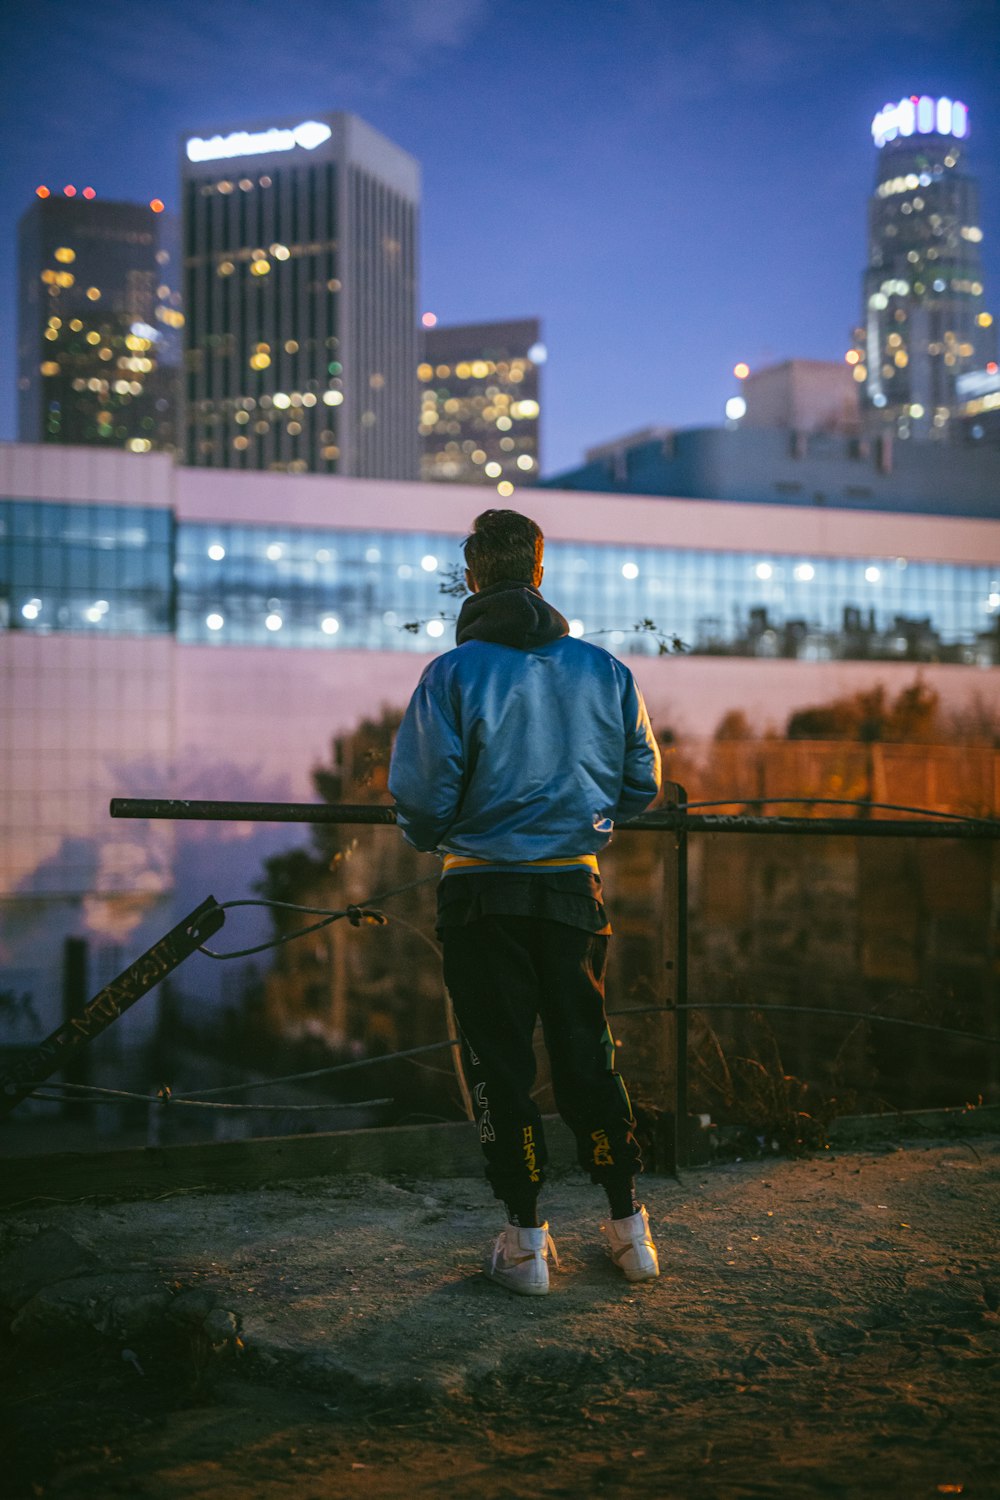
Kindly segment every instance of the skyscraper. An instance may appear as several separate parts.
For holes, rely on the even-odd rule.
[[[173,447],[176,379],[161,348],[179,318],[160,241],[159,216],[164,206],[156,199],[149,205],[98,200],[93,189],[68,186],[57,194],[41,186],[19,225],[19,436],[21,441],[125,447],[140,452]]]
[[[505,495],[515,486],[534,483],[539,476],[539,368],[546,356],[537,319],[444,327],[432,326],[423,329],[423,358],[417,372],[421,390],[420,430],[422,447],[421,469],[424,480],[493,484]]]
[[[906,438],[946,437],[956,398],[956,381],[963,372],[980,368],[995,358],[996,339],[992,316],[985,306],[977,182],[967,167],[968,110],[961,102],[923,95],[886,105],[876,116],[871,129],[878,152],[875,185],[869,205],[868,265],[864,277],[863,327],[859,332],[855,378],[860,383],[867,426]]]
[[[199,466],[415,479],[419,470],[414,369],[418,359],[415,298],[420,172],[414,159],[355,116],[334,112],[317,118],[210,131],[185,139],[183,154],[183,224],[185,275],[185,460]]]

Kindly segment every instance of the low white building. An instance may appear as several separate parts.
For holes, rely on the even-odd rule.
[[[90,989],[122,967],[211,892],[221,901],[248,894],[265,854],[303,841],[299,828],[115,822],[107,814],[114,795],[311,799],[311,769],[328,758],[331,738],[387,705],[403,706],[430,654],[451,647],[458,598],[446,589],[462,563],[460,542],[487,497],[476,487],[186,469],[162,456],[3,444],[0,457],[0,992],[30,996],[47,1029],[60,1017],[62,939],[87,936],[97,957]],[[882,681],[893,692],[920,674],[952,706],[993,690],[1000,638],[1000,521],[860,511],[540,490],[511,497],[539,521],[547,537],[545,592],[581,633],[631,660],[655,721],[678,735],[707,736],[730,708],[780,729],[791,710]],[[198,986],[211,994],[219,973],[198,957]],[[676,635],[690,650],[660,653]]]

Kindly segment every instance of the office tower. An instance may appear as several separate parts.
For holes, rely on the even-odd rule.
[[[413,371],[417,362],[415,291],[420,174],[415,160],[355,116],[334,112],[317,118],[205,132],[185,140],[183,152],[183,234],[185,269],[185,461],[198,466],[414,479],[419,471]]]
[[[868,266],[864,276],[864,311],[857,349],[851,352],[867,425],[906,438],[946,437],[956,400],[957,377],[995,360],[996,334],[984,297],[977,180],[969,173],[967,162],[968,111],[963,103],[924,95],[885,106],[873,120],[872,131],[878,153],[874,191],[869,202]]]
[[[79,193],[71,184],[58,193],[42,185],[19,225],[19,437],[24,442],[100,445],[142,452],[173,447],[175,414],[175,375],[161,360],[162,333],[170,331],[159,314],[174,322],[182,316],[173,303],[159,241],[160,200],[147,205],[99,200],[89,186]]]
[[[503,496],[511,493],[513,486],[535,483],[539,473],[539,368],[546,358],[537,318],[512,321],[443,327],[432,326],[423,330],[423,358],[417,372],[421,391],[420,431],[422,447],[421,471],[423,479],[493,484]]]

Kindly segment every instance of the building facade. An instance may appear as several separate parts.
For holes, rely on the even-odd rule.
[[[957,404],[956,381],[966,372],[979,369],[996,360],[996,331],[986,298],[982,265],[978,183],[968,167],[968,112],[962,103],[945,98],[914,96],[884,107],[873,120],[872,131],[878,157],[868,216],[868,262],[863,281],[863,312],[855,367],[868,427],[909,439],[945,438]]]
[[[542,481],[543,488],[815,508],[1000,518],[1000,461],[995,447],[972,443],[960,449],[945,444],[919,445],[897,441],[892,433],[851,437],[838,432],[807,432],[748,427],[734,420],[724,428],[644,431],[590,450],[583,465]]]
[[[0,444],[0,991],[32,997],[47,1022],[60,993],[58,962],[63,936],[85,935],[105,958],[94,977],[110,977],[211,893],[222,901],[250,894],[266,856],[303,841],[296,827],[113,822],[107,800],[114,795],[312,800],[311,768],[328,760],[331,738],[406,702],[431,654],[451,646],[458,602],[448,590],[471,519],[484,504],[481,487],[210,471],[176,466],[164,456]],[[778,725],[795,708],[881,682],[894,692],[920,675],[950,705],[992,693],[1000,648],[1000,521],[936,516],[537,491],[512,500],[530,511],[546,532],[546,592],[570,620],[570,630],[633,660],[655,724],[706,737],[729,709]],[[209,1003],[218,992],[220,967],[196,957],[180,977]],[[675,635],[689,650],[660,654]]]
[[[176,423],[176,359],[171,350],[180,314],[161,224],[162,202],[147,205],[98,200],[91,189],[66,188],[57,194],[42,186],[19,225],[19,322],[18,341],[19,435],[22,441],[123,448],[136,452],[173,449]]]
[[[494,485],[501,495],[509,494],[513,486],[535,483],[540,469],[540,368],[546,357],[538,319],[443,327],[433,326],[422,329],[422,358],[418,370],[420,397],[421,475],[426,480]]]
[[[826,432],[856,435],[860,425],[858,388],[849,365],[843,362],[794,359],[751,372],[741,383],[742,412],[738,418],[745,427],[770,428],[801,432]]]
[[[415,479],[419,471],[414,370],[417,364],[416,289],[420,173],[416,160],[355,116],[335,112],[311,120],[204,131],[185,139],[182,152],[183,236],[185,275],[185,463],[201,467]]]

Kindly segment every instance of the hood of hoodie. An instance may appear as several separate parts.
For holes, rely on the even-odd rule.
[[[468,641],[481,641],[529,651],[569,635],[568,621],[543,598],[537,589],[523,582],[501,581],[470,596],[462,605],[456,625],[456,641],[459,646]]]

